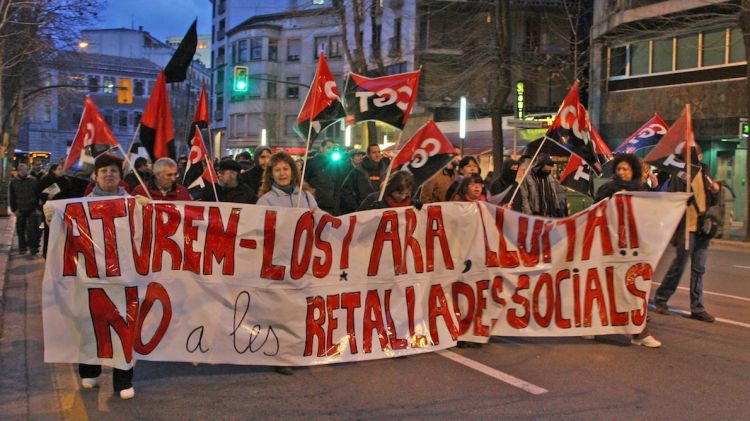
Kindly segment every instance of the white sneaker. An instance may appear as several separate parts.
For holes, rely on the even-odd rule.
[[[81,382],[83,389],[91,389],[97,386],[97,378],[82,378]]]
[[[643,346],[649,348],[659,348],[663,344],[652,336],[650,335],[643,338],[631,338],[631,344],[639,346]]]
[[[134,398],[135,394],[134,388],[130,386],[130,388],[122,390],[119,392],[121,399],[126,400]]]

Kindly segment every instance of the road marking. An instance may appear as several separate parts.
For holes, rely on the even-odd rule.
[[[717,322],[719,322],[737,326],[746,328],[750,328],[750,324],[746,323],[718,317],[714,317]],[[670,312],[678,314],[688,317],[692,314],[688,311],[671,307],[669,307]],[[649,305],[650,308],[653,309],[653,305]]]
[[[714,292],[704,290],[703,293],[704,294],[719,296],[743,301],[747,301],[750,302],[750,298],[732,295]],[[687,287],[677,287],[677,289],[688,291],[691,290]],[[657,285],[661,285],[659,284],[661,283],[652,281],[652,284]]]
[[[750,266],[734,265],[732,266],[736,268],[746,269],[750,269]]]
[[[548,390],[540,387],[478,362],[465,357],[459,354],[449,350],[444,350],[436,352],[439,355],[458,363],[501,381],[523,390],[529,393],[537,395],[547,393]]]

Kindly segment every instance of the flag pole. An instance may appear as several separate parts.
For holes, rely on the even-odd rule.
[[[381,182],[380,187],[380,191],[378,201],[383,201],[384,192],[391,174],[392,170],[393,159],[391,159],[388,166],[385,179]],[[399,134],[398,141],[397,139],[396,146],[398,147],[402,147],[401,142],[402,137],[403,133],[403,129]]]
[[[687,123],[688,134],[685,140],[686,146],[686,163],[687,161],[686,169],[687,173],[686,184],[686,191],[689,195],[691,192],[691,168],[692,164],[691,157],[691,151],[692,145],[690,141],[693,136],[690,109],[690,104],[686,104],[685,108]],[[688,218],[689,212],[685,211],[685,250],[689,250],[689,244],[690,234],[689,236]],[[696,211],[700,211],[699,210],[696,205]],[[700,230],[700,227],[696,228]]]
[[[527,169],[516,187],[508,203],[511,206],[524,180],[527,176],[533,166],[533,164],[541,150],[548,138],[545,134],[543,139],[536,152],[529,163]]]
[[[139,132],[141,125],[141,123],[139,122],[138,126],[137,126],[131,139],[130,145],[129,146],[127,150],[129,151],[132,150],[133,144],[134,146],[135,140]],[[128,162],[129,164],[127,165],[130,165],[129,160]]]
[[[305,154],[304,153],[303,163],[302,174],[300,174],[300,180],[299,189],[298,200],[295,207],[299,209],[301,202],[301,198],[303,193],[303,189],[304,179],[308,165],[307,164],[310,146],[310,140],[311,138],[313,115],[311,111],[308,121],[308,132],[307,136]],[[315,104],[316,102],[317,90],[315,86],[315,82],[318,76],[318,70],[317,68],[313,78],[313,82],[310,87],[312,91],[312,103]],[[303,109],[306,102],[306,100],[303,104]]]
[[[123,154],[126,162],[127,162],[130,167],[133,167],[133,172],[139,182],[141,186],[143,186],[145,192],[149,199],[149,200],[153,200],[148,189],[148,188],[138,173],[133,166],[127,154],[122,147],[118,141],[117,146]]]
[[[210,160],[208,156],[204,154],[204,160],[208,167],[206,168],[209,172],[209,173],[214,175],[218,181],[218,179],[214,169],[212,160]],[[214,181],[210,179],[216,201],[219,201],[218,195],[216,187],[216,183],[212,182]],[[200,134],[200,128],[196,123],[195,128],[198,134]],[[203,141],[202,134],[200,138],[205,147],[205,142]],[[183,185],[184,183],[184,176],[183,178]],[[210,131],[209,134],[210,137]],[[192,139],[191,142],[192,144]]]

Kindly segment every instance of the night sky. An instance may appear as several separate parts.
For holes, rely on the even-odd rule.
[[[198,17],[198,34],[211,34],[211,2],[207,0],[108,0],[105,9],[97,16],[98,23],[93,24],[94,28],[132,28],[136,29],[140,26],[158,39],[164,41],[168,36],[177,35],[183,36],[194,19]]]

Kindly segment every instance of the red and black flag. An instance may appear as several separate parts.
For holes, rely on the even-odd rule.
[[[542,151],[555,156],[566,156],[571,153],[578,155],[584,163],[588,164],[598,172],[600,168],[596,155],[596,147],[591,135],[591,127],[585,107],[581,104],[579,99],[578,82],[576,82],[568,93],[545,136],[528,144],[525,151],[527,155],[534,155],[538,148],[542,146]]]
[[[690,170],[693,178],[700,169],[699,161],[697,157],[697,146],[694,137],[694,135],[689,107],[686,106],[681,115],[673,124],[656,145],[644,159],[648,163],[657,167],[662,171],[672,174],[677,175],[687,171],[687,156],[691,156],[690,160],[694,167]],[[694,149],[688,152],[688,148]]]
[[[187,77],[187,73],[195,55],[197,46],[197,18],[192,24],[183,38],[164,70],[167,83],[183,82]]]
[[[432,120],[428,120],[426,124],[421,127],[403,147],[393,159],[391,164],[393,169],[407,170],[413,174],[416,186],[420,186],[444,168],[456,155],[456,149]]]
[[[208,156],[200,130],[194,127],[194,136],[191,142],[191,147],[184,175],[183,184],[187,189],[192,191],[205,188],[206,183],[217,183],[217,177],[213,166]]]
[[[143,114],[141,121],[140,136],[141,144],[146,148],[153,160],[164,157],[174,158],[175,154],[174,137],[174,132],[171,111],[165,79],[164,71],[161,71],[158,76],[152,92]]]
[[[190,130],[189,135],[188,141],[192,141],[195,135],[196,126],[201,130],[208,128],[209,122],[209,115],[207,97],[206,88],[205,83],[203,83],[199,99],[192,122]]]
[[[312,83],[296,121],[294,131],[303,139],[307,141],[308,133],[310,137],[308,147],[313,143],[317,137],[324,129],[345,116],[343,107],[335,81],[327,64],[324,53],[320,51],[318,65]]]
[[[633,153],[639,150],[656,145],[667,132],[669,126],[656,112],[653,117],[617,147],[614,151],[615,154],[620,153]]]
[[[416,98],[421,71],[416,71],[375,78],[369,78],[355,74],[349,74],[345,82],[344,95],[344,107],[346,111],[348,121],[359,122],[369,120],[375,120],[383,122],[402,130],[405,126]]]
[[[94,168],[94,160],[96,156],[111,149],[119,144],[113,133],[102,116],[94,102],[90,96],[86,96],[84,107],[76,134],[72,143],[63,168],[69,175],[81,178],[88,179]]]
[[[584,162],[577,154],[571,154],[566,168],[560,178],[561,184],[569,188],[587,195],[593,197],[594,193],[594,188],[593,179],[596,174],[592,167]],[[591,137],[594,144],[596,155],[606,160],[610,160],[612,153],[606,143],[592,125],[591,128]]]

